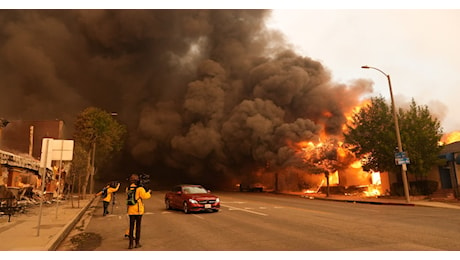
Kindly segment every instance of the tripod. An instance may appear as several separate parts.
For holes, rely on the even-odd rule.
[[[113,210],[116,198],[116,193],[112,193],[113,197],[112,198],[112,207],[111,211],[113,215]]]

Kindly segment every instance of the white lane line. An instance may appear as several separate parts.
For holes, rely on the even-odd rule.
[[[264,216],[268,216],[268,214],[263,213],[250,210],[236,207],[224,205],[220,205],[228,208],[231,210],[237,210],[246,212],[258,215]]]
[[[205,219],[201,216],[193,214],[193,216],[198,218],[201,219]]]

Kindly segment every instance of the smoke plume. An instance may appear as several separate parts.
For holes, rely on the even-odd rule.
[[[331,82],[330,72],[319,62],[297,54],[283,38],[281,33],[267,28],[265,23],[270,14],[270,10],[0,10],[0,110],[3,117],[13,119],[63,119],[68,127],[72,127],[75,116],[88,106],[95,106],[118,114],[118,120],[127,125],[129,134],[121,166],[114,163],[113,169],[152,171],[158,179],[167,176],[201,181],[242,175],[250,169],[269,164],[274,167],[287,167],[295,162],[295,153],[288,143],[319,139],[320,131],[330,135],[339,135],[346,120],[345,113],[358,104],[361,94],[371,91],[369,82],[359,81],[347,85]]]

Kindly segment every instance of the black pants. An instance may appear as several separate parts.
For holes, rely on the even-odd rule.
[[[103,201],[103,216],[106,216],[104,215],[109,214],[108,209],[108,207],[110,203],[111,202]]]
[[[130,245],[132,245],[134,238],[136,242],[136,245],[139,244],[141,232],[141,227],[142,215],[129,215],[130,224],[129,225],[129,235]],[[134,228],[135,230],[135,235],[134,232]]]

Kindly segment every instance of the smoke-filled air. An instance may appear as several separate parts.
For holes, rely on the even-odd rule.
[[[88,106],[95,106],[118,114],[117,119],[128,127],[128,136],[122,159],[113,163],[111,170],[130,171],[143,171],[151,175],[152,182],[158,182],[164,177],[170,180],[200,182],[215,185],[223,180],[239,182],[245,175],[253,174],[263,169],[285,169],[300,163],[292,143],[318,141],[321,135],[340,135],[347,115],[359,104],[362,96],[372,91],[371,82],[362,79],[346,84],[333,82],[326,64],[298,54],[281,33],[267,27],[266,22],[272,12],[268,10],[0,10],[0,110],[3,117],[16,120],[62,119],[70,129],[78,113]],[[307,30],[298,33],[308,34]]]

